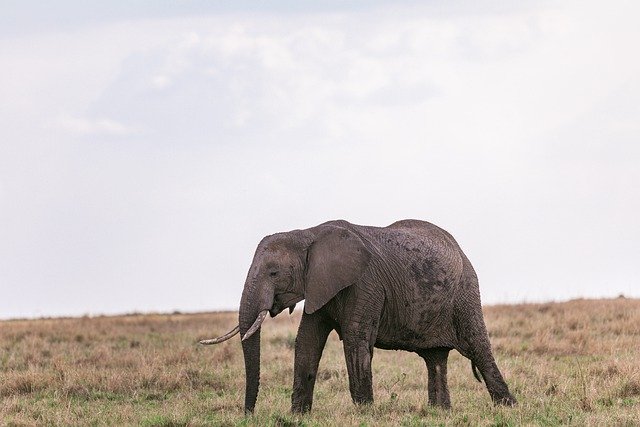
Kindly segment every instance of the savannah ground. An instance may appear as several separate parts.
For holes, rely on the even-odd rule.
[[[244,369],[239,336],[213,347],[199,346],[197,340],[222,334],[237,324],[237,313],[138,315],[110,317],[0,321],[0,425],[135,425],[152,426],[211,425],[412,425],[640,425],[640,300],[619,298],[612,300],[578,300],[562,303],[487,306],[484,312],[497,362],[519,404],[516,408],[493,407],[485,387],[474,380],[469,361],[452,350],[449,360],[449,385],[452,402],[451,412],[427,406],[426,369],[421,358],[409,352],[376,350],[373,358],[374,405],[357,407],[351,403],[342,346],[335,333],[331,334],[320,365],[312,413],[303,416],[290,414],[294,341],[300,313],[282,314],[265,322],[262,331],[262,383],[254,416],[243,415]]]

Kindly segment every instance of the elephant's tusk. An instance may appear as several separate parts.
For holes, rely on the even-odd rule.
[[[220,343],[229,339],[235,335],[239,332],[239,326],[237,326],[227,333],[217,338],[204,340],[199,341],[200,344],[205,345],[209,345],[216,344]]]
[[[260,327],[266,316],[268,312],[268,310],[262,310],[258,315],[254,323],[253,324],[242,338],[242,341],[244,341],[251,337]]]

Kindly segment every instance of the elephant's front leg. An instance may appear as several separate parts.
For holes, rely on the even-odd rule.
[[[349,378],[350,392],[354,403],[358,404],[369,403],[373,402],[372,374],[371,365],[373,349],[367,340],[361,339],[352,339],[344,337],[344,350]]]
[[[291,410],[298,413],[307,412],[312,408],[313,393],[319,362],[328,336],[332,328],[322,321],[319,314],[315,313],[310,315],[303,313],[296,340],[294,370],[294,379]]]

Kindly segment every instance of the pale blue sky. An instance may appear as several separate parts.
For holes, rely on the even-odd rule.
[[[323,2],[277,2],[254,9],[253,2],[121,2],[6,2],[0,8],[0,318],[154,311],[236,309],[255,246],[264,235],[340,218],[361,224],[384,225],[402,218],[421,218],[443,226],[457,238],[478,270],[484,302],[495,303],[625,295],[640,296],[640,268],[637,261],[640,233],[640,60],[636,52],[640,34],[637,3],[617,1],[603,6],[598,2],[458,2]]]

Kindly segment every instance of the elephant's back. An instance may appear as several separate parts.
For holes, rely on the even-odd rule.
[[[427,237],[438,236],[442,236],[457,247],[457,243],[451,234],[442,228],[436,225],[426,221],[413,219],[403,219],[395,222],[384,228],[390,230],[403,230],[407,232],[415,234],[417,236]]]
[[[333,225],[349,229],[358,234],[371,252],[379,255],[384,262],[388,262],[408,273],[410,277],[404,278],[422,285],[440,289],[442,285],[451,283],[462,274],[465,257],[453,236],[445,230],[433,224],[426,221],[411,219],[398,220],[387,227],[361,226],[341,220],[327,222],[322,225]]]
[[[451,268],[455,269],[456,265],[462,268],[462,256],[460,247],[452,235],[445,230],[429,222],[409,219],[398,221],[384,228],[385,240],[387,244],[393,244],[403,251],[410,255],[406,258],[412,259],[428,257],[443,262]]]

